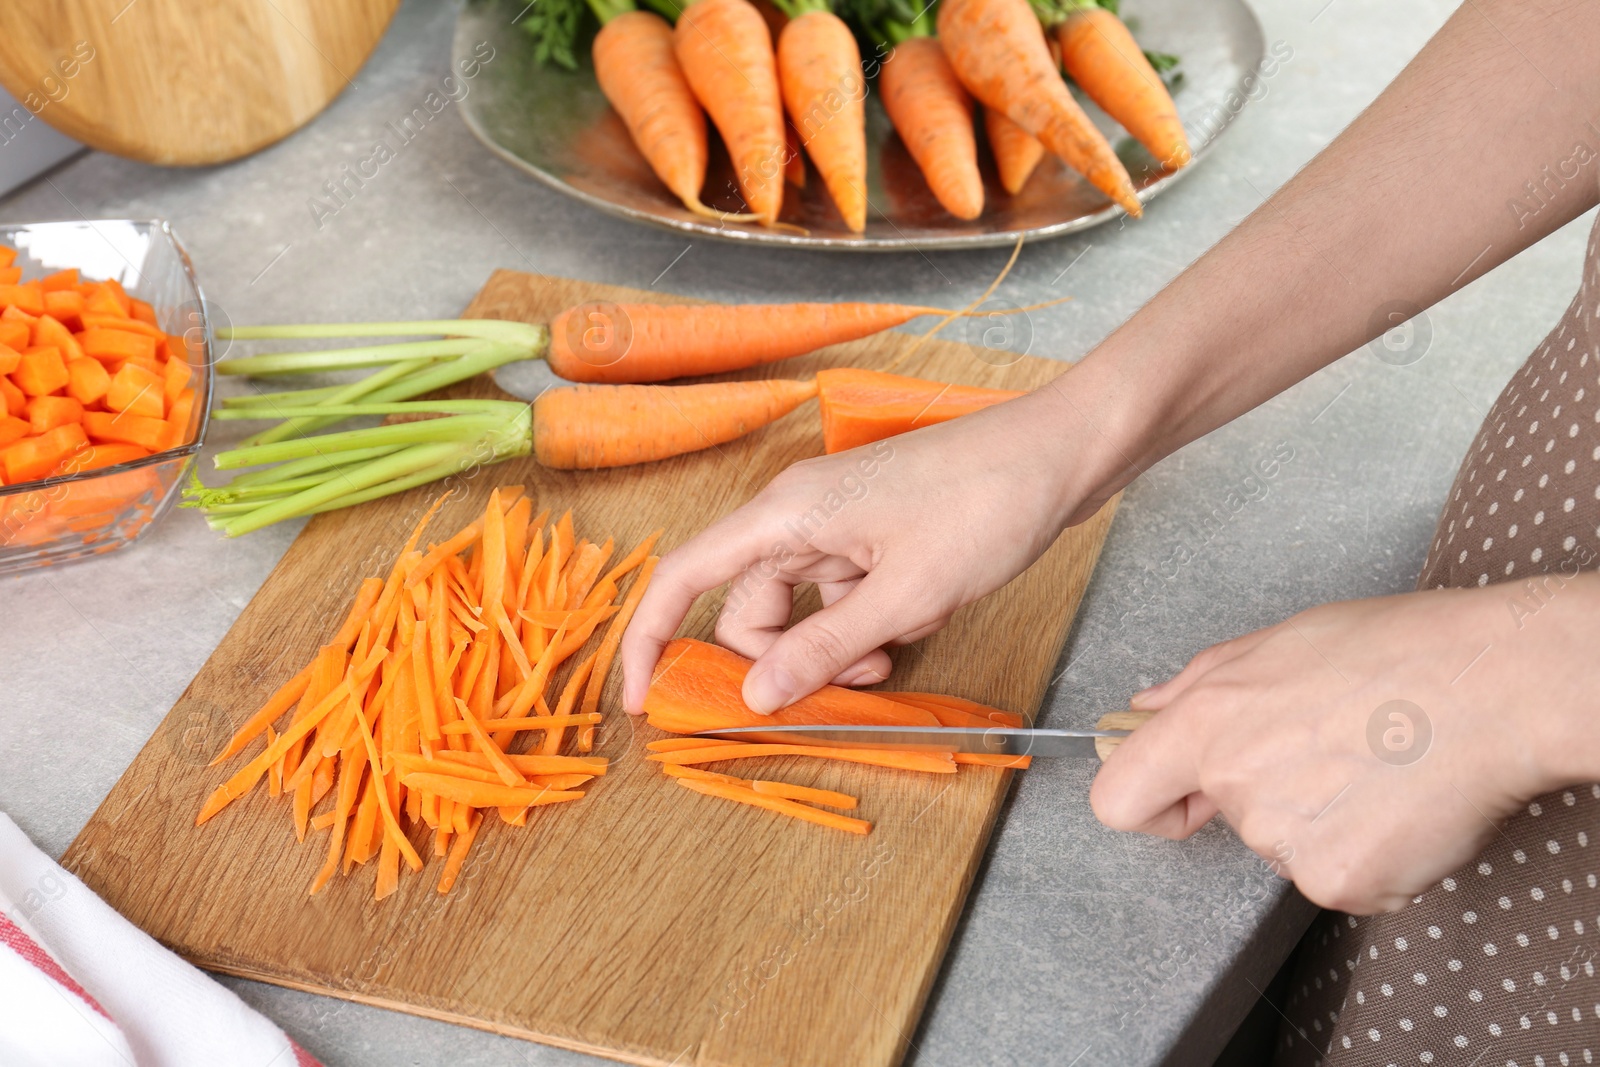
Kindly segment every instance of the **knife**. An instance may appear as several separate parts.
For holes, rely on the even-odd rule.
[[[768,727],[742,727],[696,733],[695,737],[750,742],[940,752],[954,752],[1047,757],[1107,757],[1124,738],[1149,718],[1151,713],[1127,711],[1105,715],[1093,729],[1054,729],[993,727],[856,726],[803,724]]]

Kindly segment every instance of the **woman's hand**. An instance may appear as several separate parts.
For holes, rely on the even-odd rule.
[[[1119,487],[1105,471],[1121,472],[1123,464],[1100,430],[1087,425],[1053,383],[1025,397],[966,417],[843,453],[800,462],[783,473],[754,499],[662,559],[622,643],[626,708],[639,713],[657,657],[698,595],[730,582],[715,636],[720,643],[756,661],[744,684],[744,698],[752,709],[769,713],[830,682],[867,685],[887,678],[891,663],[881,647],[915,640],[941,628],[956,609],[998,588],[1031,564],[1069,523],[1087,518]],[[795,585],[816,582],[824,607],[789,629]]]
[[[1095,812],[1109,827],[1187,838],[1219,811],[1252,849],[1321,906],[1357,913],[1394,910],[1478,853],[1501,820],[1541,793],[1600,776],[1600,658],[1593,649],[1600,630],[1600,576],[1548,576],[1533,583],[1422,593],[1326,605],[1200,653],[1177,677],[1135,696],[1134,708],[1161,712],[1132,735],[1103,767],[1090,794]]]

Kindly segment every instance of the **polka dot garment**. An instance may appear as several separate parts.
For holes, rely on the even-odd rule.
[[[1600,784],[1547,794],[1509,821],[1484,854],[1395,914],[1360,918],[1324,912],[1302,943],[1277,1044],[1278,1067],[1398,1067],[1429,1064],[1486,1067],[1566,1067],[1600,1060]],[[1571,575],[1600,565],[1600,227],[1590,237],[1583,286],[1561,322],[1507,385],[1480,429],[1450,491],[1417,587],[1424,589],[1507,583],[1508,611],[1519,601],[1530,615]]]

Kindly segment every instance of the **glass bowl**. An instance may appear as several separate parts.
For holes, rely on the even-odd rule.
[[[116,280],[134,297],[151,304],[162,331],[182,339],[195,399],[187,443],[126,463],[0,487],[0,575],[113,551],[134,541],[172,506],[203,442],[212,401],[212,341],[204,300],[187,253],[167,222],[160,220],[89,220],[0,225],[0,243],[15,248],[25,278],[76,267],[84,281]]]

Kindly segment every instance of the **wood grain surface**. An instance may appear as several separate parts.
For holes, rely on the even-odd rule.
[[[209,0],[31,0],[0,5],[0,82],[34,115],[77,140],[107,152],[161,165],[209,164],[236,158],[275,142],[310,120],[349,84],[386,28],[399,0]]]
[[[336,628],[361,577],[385,573],[411,525],[439,490],[434,486],[311,521],[65,856],[64,863],[131,920],[201,967],[452,1021],[641,1064],[874,1066],[898,1063],[913,1031],[1008,786],[1010,772],[968,766],[950,777],[787,759],[762,765],[763,776],[854,793],[875,830],[861,838],[679,789],[641,756],[658,732],[620,711],[620,671],[607,691],[597,751],[615,762],[580,803],[533,810],[524,829],[489,821],[454,892],[436,895],[437,862],[376,904],[370,868],[305,895],[326,848],[321,836],[297,846],[284,803],[257,791],[197,830],[195,811],[233,767],[205,767],[226,736]],[[521,460],[466,477],[431,529],[451,532],[480,510],[494,484],[524,483],[539,507],[574,508],[579,534],[631,544],[660,524],[668,550],[748,498],[788,464],[822,450],[816,407],[813,402],[735,444],[648,466],[589,473],[553,472]],[[947,630],[899,652],[892,687],[956,694],[1030,714],[1038,707],[1111,519],[1115,501],[1093,520],[1066,533],[1024,576],[957,615]],[[539,322],[578,300],[671,299],[602,285],[497,272],[466,313]],[[1062,369],[1036,357],[995,367],[992,353],[936,339],[901,369],[925,377],[996,387],[1033,387]],[[797,377],[831,365],[886,366],[911,338],[892,332],[768,369]],[[681,632],[709,638],[720,595],[703,597]]]

